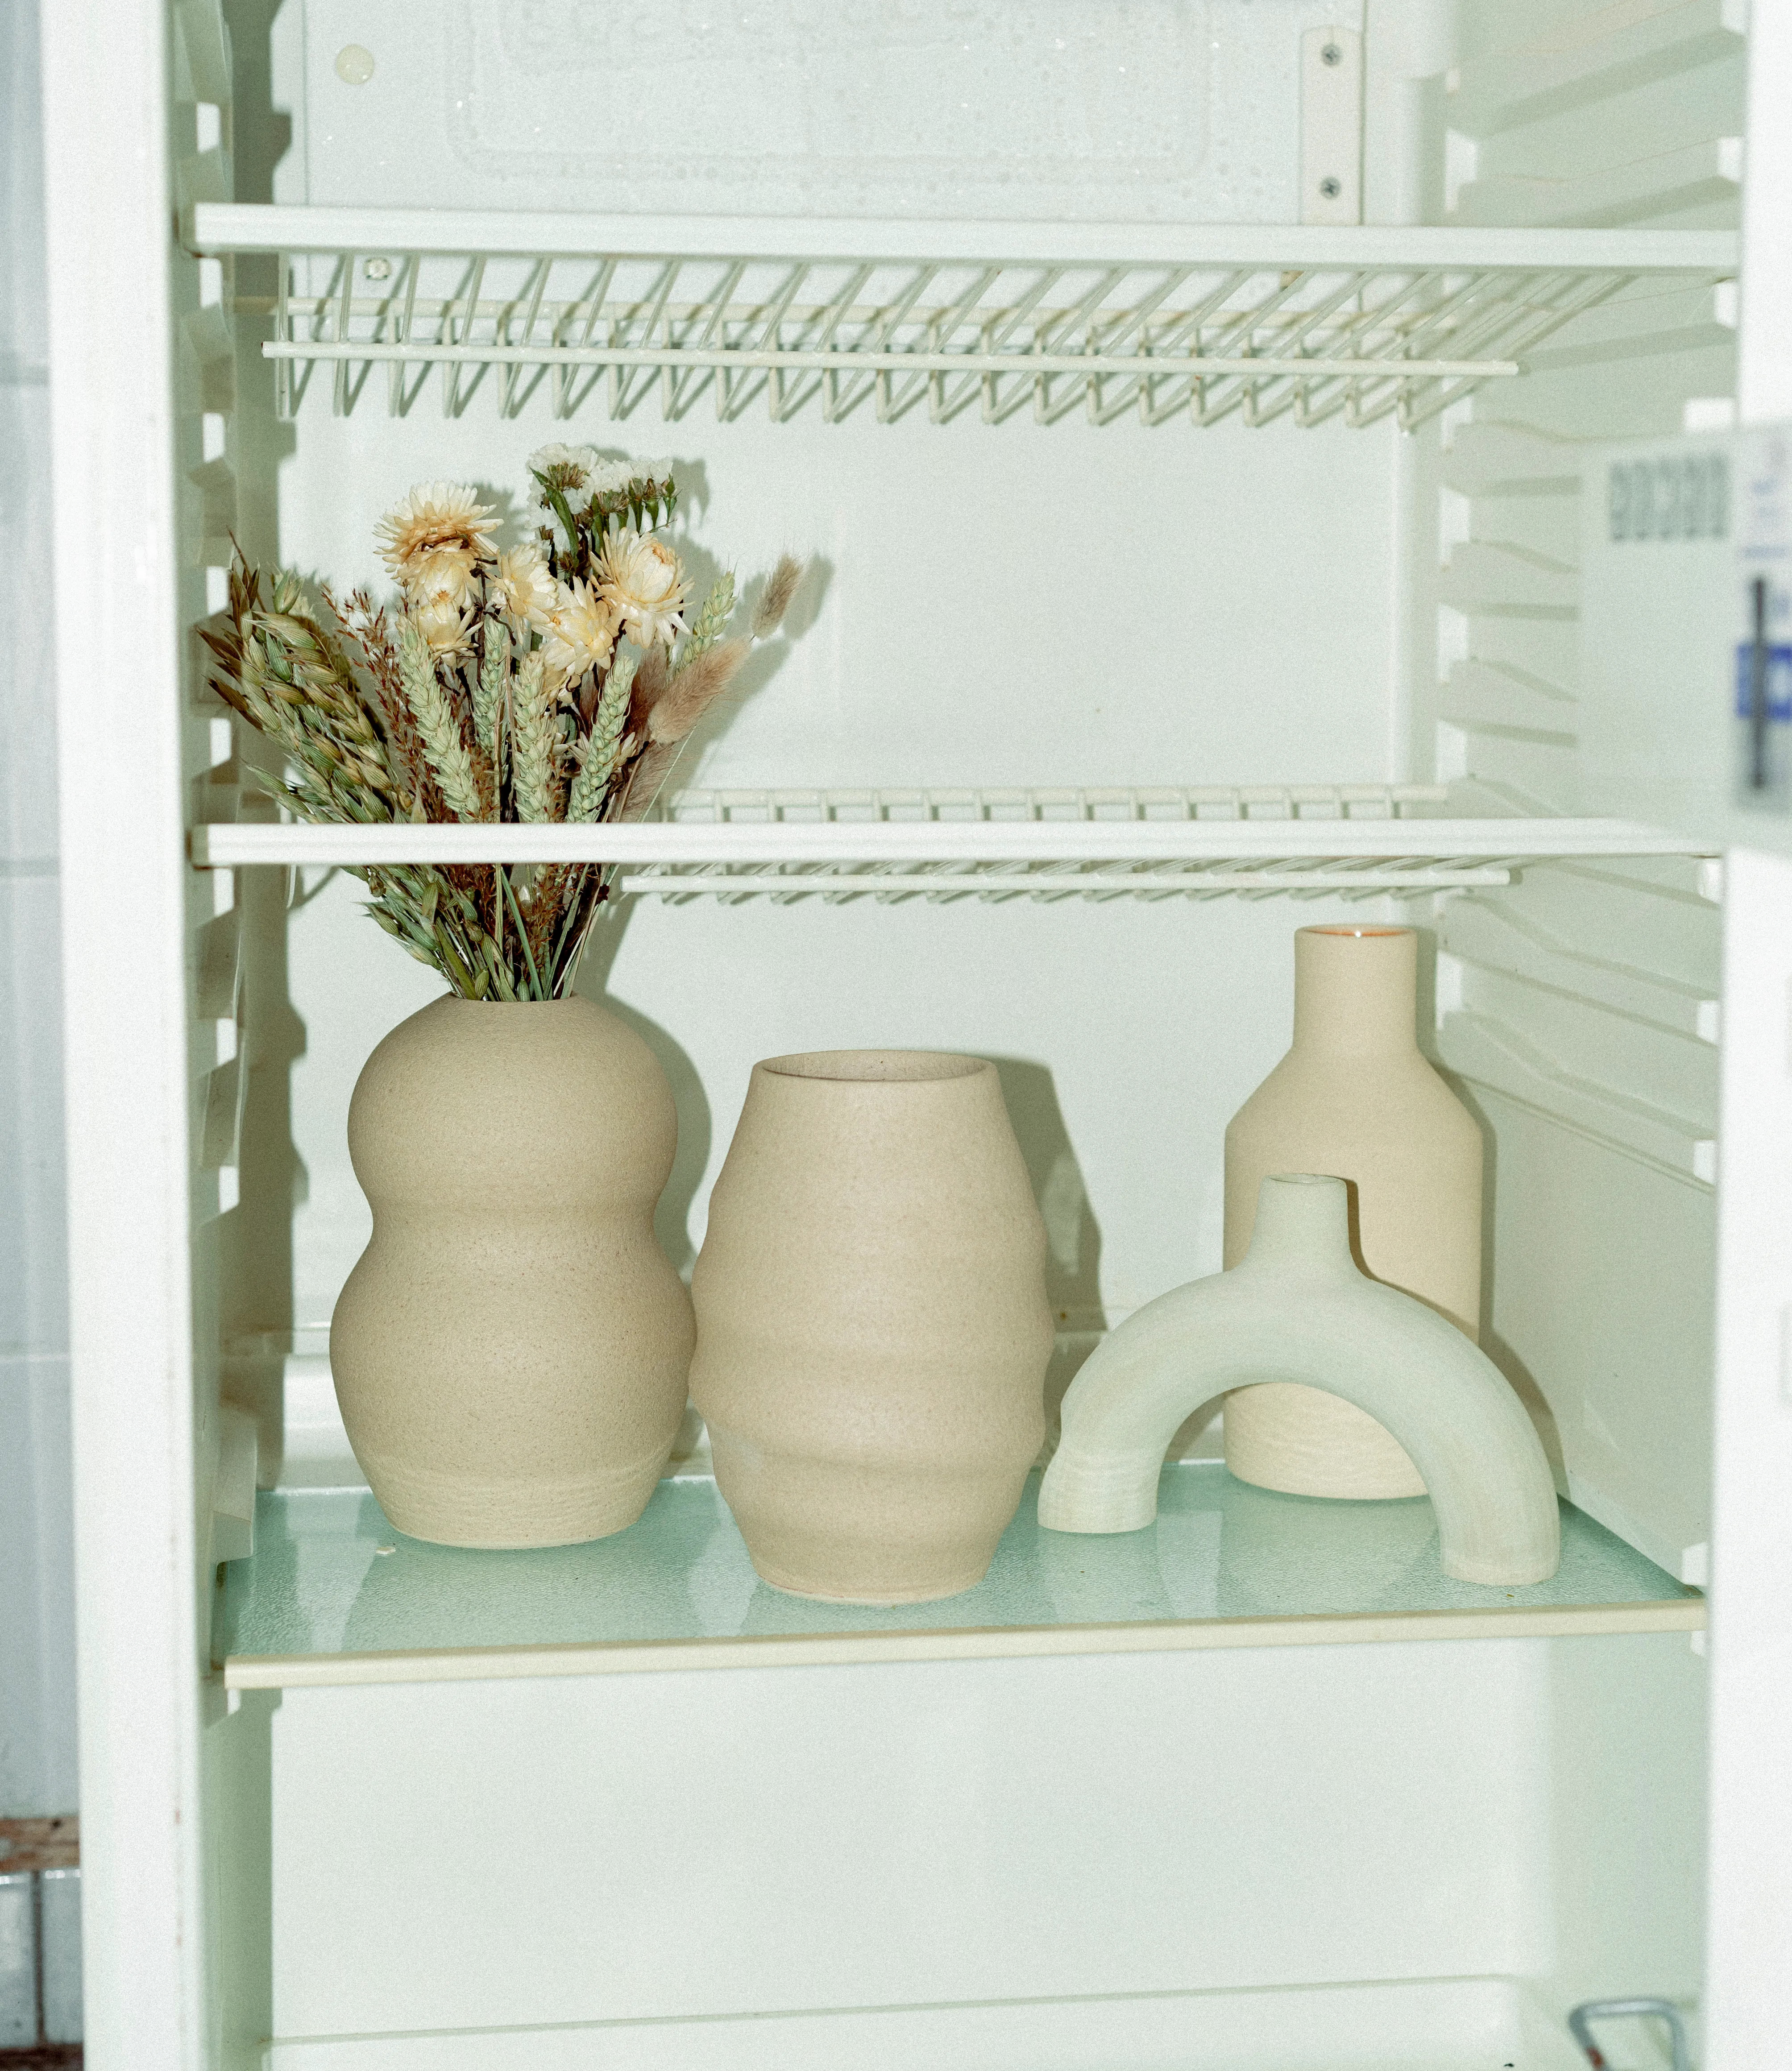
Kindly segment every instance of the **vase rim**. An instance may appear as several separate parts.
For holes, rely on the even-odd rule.
[[[1416,930],[1407,927],[1381,925],[1355,925],[1345,924],[1314,925],[1303,928],[1298,933],[1310,935],[1363,939],[1394,937],[1416,934]]]
[[[474,999],[450,991],[441,996],[435,1004],[451,1003],[457,1006],[482,1008],[501,1008],[506,1010],[564,1007],[582,1001],[584,996],[572,992],[553,999],[505,1000]]]
[[[953,1053],[915,1050],[876,1050],[867,1049],[793,1053],[761,1060],[755,1068],[777,1077],[868,1085],[908,1085],[957,1081],[994,1069],[987,1060]]]

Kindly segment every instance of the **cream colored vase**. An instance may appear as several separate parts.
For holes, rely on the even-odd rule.
[[[762,1579],[787,1592],[833,1601],[888,1604],[946,1597],[982,1580],[1044,1438],[1043,1385],[1055,1338],[1044,1288],[1045,1235],[993,1065],[980,1059],[923,1052],[843,1051],[783,1057],[756,1064],[740,1122],[711,1201],[708,1228],[692,1281],[699,1328],[691,1394],[710,1430],[716,1476]]]
[[[1338,1178],[1288,1175],[1264,1181],[1249,1255],[1239,1265],[1156,1298],[1110,1332],[1078,1372],[1064,1400],[1062,1438],[1041,1487],[1038,1519],[1047,1530],[1089,1533],[1132,1533],[1154,1521],[1164,1452],[1183,1419],[1236,1382],[1260,1374],[1295,1376],[1374,1413],[1399,1433],[1421,1465],[1436,1514],[1445,1574],[1493,1586],[1539,1583],[1556,1573],[1560,1552],[1558,1503],[1544,1450],[1519,1400],[1495,1365],[1430,1306],[1363,1276],[1351,1256],[1347,1187]]]
[[[639,1515],[660,1476],[683,1413],[694,1329],[689,1298],[654,1235],[653,1212],[675,1155],[677,1117],[665,1076],[641,1037],[602,1007],[578,997],[553,1003],[498,1005],[447,997],[410,1017],[383,1040],[363,1070],[351,1104],[347,1134],[354,1168],[374,1211],[374,1236],[338,1299],[330,1350],[338,1400],[354,1452],[392,1525],[416,1538],[461,1547],[519,1548],[584,1542],[622,1530]]]
[[[1288,1171],[1334,1175],[1351,1183],[1358,1258],[1372,1276],[1422,1299],[1478,1340],[1482,1146],[1478,1126],[1417,1049],[1416,1036],[1417,934],[1409,929],[1314,927],[1296,932],[1294,1047],[1230,1122],[1226,1134],[1224,1264],[1230,1269],[1246,1257],[1263,1179]],[[1329,1497],[1380,1498],[1421,1495],[1425,1484],[1400,1446],[1361,1408],[1311,1388],[1278,1383],[1237,1391],[1225,1408],[1225,1462],[1240,1478],[1272,1490]]]

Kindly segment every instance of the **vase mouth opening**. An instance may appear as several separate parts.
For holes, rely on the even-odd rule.
[[[912,1084],[963,1080],[990,1068],[986,1060],[949,1053],[917,1051],[843,1050],[789,1055],[762,1060],[757,1068],[781,1077],[858,1084]]]
[[[489,998],[478,999],[451,991],[443,996],[444,1000],[465,1007],[502,1009],[506,1011],[564,1007],[577,1002],[580,995],[569,994],[547,999],[500,1000]]]
[[[1392,926],[1330,925],[1309,927],[1298,931],[1309,935],[1358,939],[1376,939],[1396,937],[1413,934],[1415,931],[1407,928]]]

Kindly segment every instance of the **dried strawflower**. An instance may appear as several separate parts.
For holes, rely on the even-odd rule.
[[[685,625],[681,613],[691,591],[688,578],[675,551],[658,539],[627,529],[605,537],[599,557],[597,593],[613,607],[629,638],[645,650],[658,644],[670,648]]]
[[[549,627],[541,650],[547,668],[558,684],[576,683],[592,670],[606,666],[613,655],[618,623],[617,616],[609,603],[580,581],[560,592],[549,619]]]
[[[467,486],[438,481],[416,487],[376,526],[375,533],[388,571],[396,579],[406,583],[415,564],[433,550],[457,547],[478,560],[488,558],[492,552],[490,536],[498,523],[494,509],[479,502],[475,491]]]
[[[549,630],[556,601],[556,586],[540,547],[531,541],[501,551],[488,581],[488,593],[503,616],[519,630],[526,626],[543,634]]]

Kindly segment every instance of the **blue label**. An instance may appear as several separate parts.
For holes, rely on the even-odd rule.
[[[1792,722],[1792,646],[1772,646],[1766,650],[1766,705],[1768,719],[1775,723]],[[1753,672],[1756,650],[1752,642],[1743,642],[1736,648],[1736,716],[1746,720],[1753,716]]]

